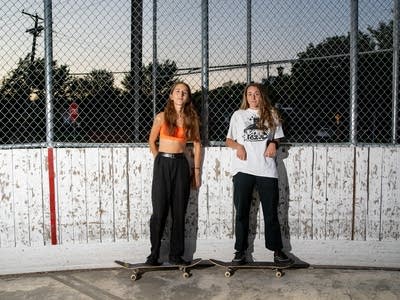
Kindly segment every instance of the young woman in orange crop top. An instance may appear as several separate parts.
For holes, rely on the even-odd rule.
[[[200,170],[201,158],[201,148],[199,124],[199,119],[192,103],[190,87],[185,82],[176,82],[171,88],[168,101],[164,110],[155,117],[149,138],[149,146],[154,158],[152,189],[152,202],[153,210],[150,222],[151,253],[147,258],[146,263],[152,265],[159,265],[160,246],[169,210],[171,208],[172,223],[169,258],[171,264],[188,264],[183,258],[184,252],[184,235],[185,215],[190,193],[190,171],[189,164],[184,153],[188,141],[193,142],[194,150],[194,184],[197,189],[201,184]]]

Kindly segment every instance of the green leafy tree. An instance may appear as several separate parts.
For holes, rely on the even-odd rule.
[[[242,99],[243,91],[245,87],[246,83],[237,83],[227,82],[222,87],[218,87],[209,91],[208,100],[209,104],[208,125],[209,141],[225,141],[227,132],[228,131],[230,119],[234,111],[239,109]],[[199,93],[197,102],[199,103],[199,108],[201,108],[201,93]]]
[[[386,49],[392,49],[393,45],[393,21],[391,21],[387,23],[381,22],[378,24],[377,29],[371,28],[373,27],[368,27],[368,31],[374,40],[376,44],[377,49],[381,50]]]
[[[122,98],[122,90],[115,86],[115,79],[113,73],[106,70],[93,70],[82,78],[75,78],[69,82],[70,100],[78,104],[79,116],[77,120],[77,132],[74,137],[79,139],[76,141],[97,142],[127,142],[129,138],[125,131],[127,130],[125,123],[128,117],[125,108],[126,104]]]
[[[129,122],[128,126],[130,130],[130,137],[134,137],[134,131],[135,126],[139,126],[139,142],[146,142],[152,125],[152,121],[155,113],[162,111],[168,98],[170,88],[177,79],[176,77],[177,67],[175,62],[168,60],[157,65],[156,90],[155,89],[156,94],[154,98],[153,85],[153,64],[151,63],[144,67],[143,65],[140,76],[141,80],[140,89],[138,92],[139,97],[138,106],[135,110],[135,104],[132,74],[127,74],[123,80],[122,83],[124,90],[122,97],[127,104],[127,112],[129,116]],[[153,104],[155,98],[155,109],[154,111]]]
[[[46,117],[44,68],[45,68],[44,59],[37,59],[31,63],[29,56],[24,59],[21,59],[15,69],[9,72],[3,81],[0,88],[0,121],[1,127],[0,142],[4,144],[29,143],[42,142],[46,141],[46,134],[45,123]],[[69,69],[65,66],[58,66],[56,62],[53,63],[53,74],[54,94],[55,102],[64,97],[64,84],[69,75]]]
[[[330,138],[326,141],[337,142],[345,142],[349,141],[350,83],[350,62],[349,58],[350,46],[350,36],[346,35],[326,38],[323,42],[315,46],[311,43],[305,51],[298,54],[299,60],[293,63],[291,72],[289,97],[284,104],[293,108],[295,113],[291,115],[291,123],[296,125],[296,130],[292,132],[291,141],[302,142],[315,141],[319,128],[330,128]],[[371,34],[359,32],[358,46],[359,54],[359,112],[365,111],[368,105],[374,106],[370,96],[387,103],[388,99],[382,99],[378,94],[388,95],[387,85],[390,72],[387,68],[390,64],[384,53],[377,52],[383,44],[377,38],[383,36],[387,30],[386,26],[382,26]],[[370,126],[367,116],[361,113],[359,120],[359,129]],[[372,71],[378,68],[380,72]]]
[[[375,143],[387,143],[391,142],[392,81],[393,56],[392,49],[393,22],[386,23],[380,23],[375,30],[369,26],[368,30],[371,37],[375,44],[375,51],[361,55],[359,61],[358,120],[358,139],[360,142]]]

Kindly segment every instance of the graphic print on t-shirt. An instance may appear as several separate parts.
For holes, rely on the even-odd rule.
[[[251,116],[248,120],[244,121],[246,126],[244,130],[243,135],[244,141],[250,142],[254,142],[263,141],[268,139],[270,134],[271,134],[271,130],[268,128],[262,129],[258,129],[257,124],[259,120],[259,117],[255,116]]]

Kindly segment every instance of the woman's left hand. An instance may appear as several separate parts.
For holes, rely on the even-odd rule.
[[[267,157],[274,158],[276,155],[277,151],[275,143],[270,142],[268,146],[264,153],[264,156]]]
[[[201,184],[201,174],[200,169],[194,169],[193,181],[192,184],[193,188],[197,188],[196,189],[200,188]]]

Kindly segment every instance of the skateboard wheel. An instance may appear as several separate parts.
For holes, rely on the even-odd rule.
[[[226,271],[224,275],[225,275],[226,279],[227,278],[231,277],[231,272],[230,271]]]
[[[137,279],[137,274],[135,273],[134,272],[131,276],[131,280],[134,281],[138,280]]]
[[[190,273],[186,272],[184,272],[183,275],[184,278],[186,279],[190,277]]]
[[[276,271],[275,275],[278,279],[279,278],[282,276],[282,272],[280,271]]]

